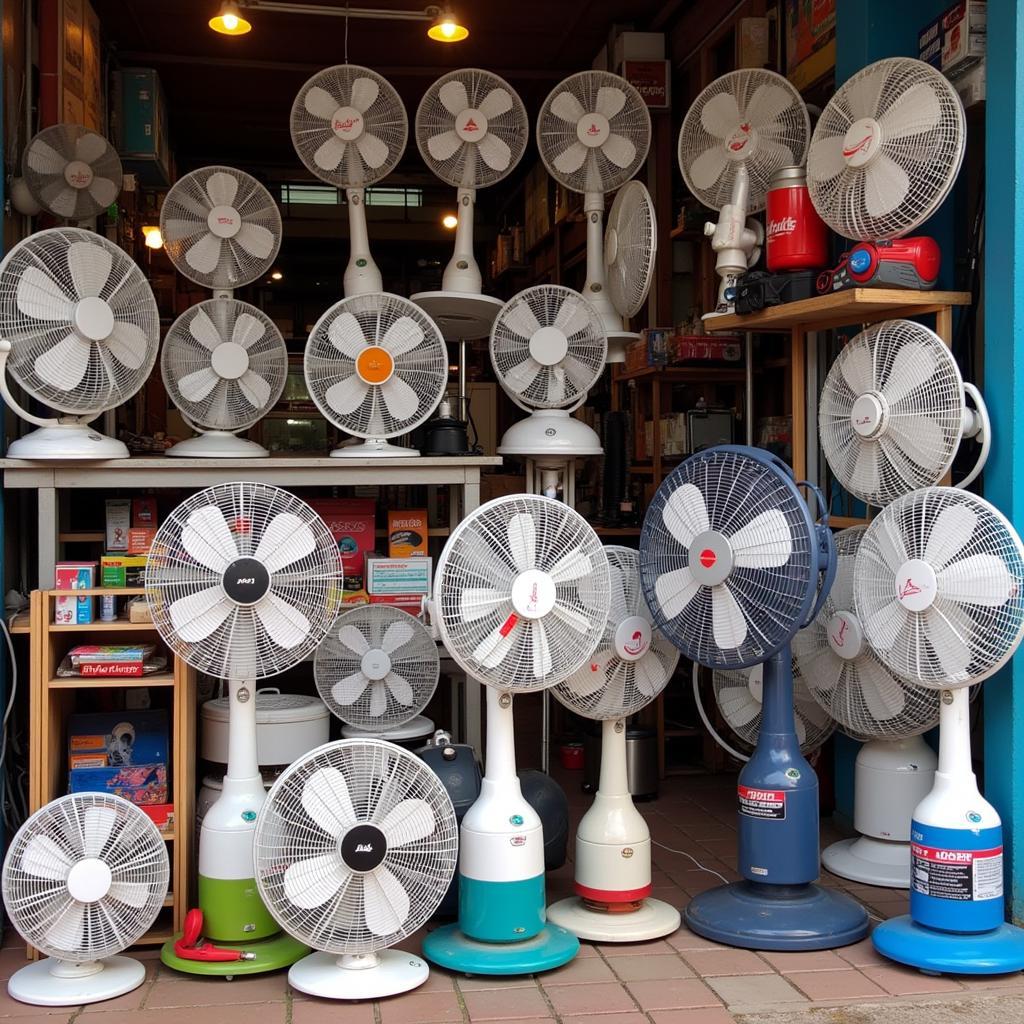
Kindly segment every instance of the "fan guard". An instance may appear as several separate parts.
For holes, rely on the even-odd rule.
[[[604,253],[607,287],[612,304],[621,316],[629,318],[637,314],[646,300],[653,280],[657,245],[657,229],[654,205],[646,186],[636,181],[630,181],[615,195],[605,232]]]

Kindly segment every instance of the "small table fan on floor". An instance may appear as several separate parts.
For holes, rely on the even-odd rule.
[[[138,807],[111,793],[78,793],[57,798],[32,815],[13,837],[2,870],[2,896],[9,922],[21,937],[48,957],[18,969],[8,980],[7,991],[14,1000],[41,1006],[73,1006],[111,999],[140,987],[147,977],[144,964],[118,954],[136,943],[153,924],[164,905],[170,874],[166,842],[151,819]]]
[[[921,735],[939,723],[939,695],[901,679],[880,660],[865,639],[864,628],[854,602],[854,564],[866,527],[853,527],[836,534],[837,569],[835,582],[815,621],[794,637],[793,648],[810,681],[813,698],[853,739],[866,740],[855,761],[854,826],[860,836],[830,845],[822,854],[823,865],[834,874],[870,885],[910,888],[910,824],[913,810],[933,786],[937,758]]]
[[[665,902],[651,898],[651,843],[648,825],[632,803],[627,775],[626,719],[655,700],[672,678],[680,653],[653,628],[650,614],[640,591],[638,552],[628,548],[606,545],[605,552],[610,564],[611,608],[601,643],[586,664],[551,692],[570,711],[602,723],[601,771],[598,789],[593,804],[578,825],[575,845],[574,882],[575,896],[548,907],[548,920],[587,940],[605,942],[632,942],[654,939],[678,930],[680,912]]]
[[[910,914],[879,924],[872,936],[876,948],[885,956],[928,972],[990,974],[1024,970],[1024,930],[1004,922],[1002,829],[999,815],[978,791],[970,751],[969,688],[993,675],[1012,657],[1024,636],[1024,543],[1000,511],[974,494],[947,487],[931,487],[912,492],[883,509],[867,529],[855,561],[853,591],[867,641],[892,673],[940,695],[939,759],[933,789],[912,812]]]
[[[515,766],[515,735],[512,707],[515,694],[542,691],[565,680],[587,663],[601,641],[610,608],[609,567],[601,542],[587,522],[566,504],[538,495],[514,495],[489,501],[467,516],[454,530],[437,563],[431,613],[445,647],[468,676],[486,684],[486,759],[481,794],[462,820],[459,871],[459,921],[428,934],[423,947],[426,957],[439,966],[470,974],[503,975],[532,974],[562,966],[578,953],[579,940],[564,928],[545,924],[544,842],[540,817],[523,797]]]
[[[257,893],[253,860],[253,835],[257,814],[266,796],[257,758],[256,682],[288,670],[312,654],[336,618],[342,582],[337,543],[323,522],[307,504],[280,488],[253,482],[233,482],[200,490],[175,509],[160,527],[150,549],[145,584],[154,626],[173,653],[198,671],[229,682],[228,763],[222,793],[203,818],[199,843],[198,884],[201,924],[189,938],[170,939],[163,947],[162,962],[185,973],[227,976],[268,971],[288,966],[306,953],[306,948],[281,932]],[[201,930],[215,945],[195,943]]]
[[[473,252],[474,208],[477,188],[495,185],[512,173],[522,157],[530,134],[527,113],[519,96],[505,80],[490,72],[478,69],[454,70],[436,81],[422,98],[415,119],[417,143],[422,158],[434,174],[458,190],[455,251],[444,272],[441,290],[411,296],[437,323],[447,340],[486,338],[503,301],[482,294],[482,277]]]
[[[555,87],[546,99],[537,118],[536,137],[538,149],[549,174],[565,188],[584,195],[583,207],[587,226],[587,276],[581,293],[596,307],[609,340],[609,362],[624,362],[626,342],[639,336],[623,328],[622,311],[613,304],[606,278],[606,244],[603,229],[605,197],[633,179],[646,160],[651,140],[651,116],[642,95],[626,79],[606,71],[588,70],[571,76]],[[629,271],[640,282],[645,263],[629,266]],[[639,221],[632,228],[642,229],[643,222]],[[618,230],[623,222],[616,220]]]
[[[716,254],[716,272],[721,278],[716,309],[706,317],[734,312],[736,280],[758,261],[764,240],[763,226],[751,216],[763,210],[773,174],[784,166],[803,166],[810,137],[810,117],[798,91],[787,79],[765,68],[735,70],[713,81],[699,95],[686,113],[678,138],[678,162],[687,188],[703,205],[719,211],[718,224],[706,223],[703,230]]]
[[[12,442],[6,453],[12,458],[73,460],[128,458],[124,443],[99,433],[88,425],[103,413],[127,401],[143,387],[156,360],[159,346],[159,314],[153,292],[142,271],[121,248],[94,232],[76,228],[57,228],[34,233],[13,247],[0,264],[0,395],[17,416],[40,428]],[[48,420],[28,412],[13,396],[7,383],[7,372],[28,395],[62,415]]]
[[[744,880],[710,890],[691,900],[683,918],[691,931],[717,942],[754,949],[793,951],[831,948],[859,941],[868,931],[868,915],[846,895],[814,885],[819,873],[818,783],[814,771],[800,752],[794,724],[790,642],[797,630],[810,622],[833,582],[835,552],[820,491],[808,484],[824,514],[816,523],[787,465],[768,452],[744,446],[719,446],[689,457],[660,486],[646,515],[639,544],[642,588],[657,627],[691,660],[715,669],[740,669],[764,663],[762,721],[755,752],[739,774],[738,868]]]
[[[344,296],[380,292],[383,287],[381,274],[370,254],[365,208],[366,188],[380,181],[395,169],[405,150],[409,123],[399,94],[383,77],[368,68],[345,64],[319,70],[302,86],[293,103],[290,121],[291,140],[305,167],[318,178],[345,191],[349,214],[350,257],[344,275]]]

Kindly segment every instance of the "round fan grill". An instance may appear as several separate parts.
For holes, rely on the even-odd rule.
[[[630,181],[617,193],[612,205],[605,234],[604,256],[607,287],[613,305],[620,315],[628,318],[636,315],[646,300],[653,278],[657,244],[656,218],[653,203],[647,188],[640,182]]]

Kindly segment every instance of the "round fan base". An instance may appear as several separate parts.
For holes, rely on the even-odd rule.
[[[340,458],[414,458],[420,456],[420,452],[416,449],[389,444],[386,439],[368,439],[361,443],[337,448],[330,453],[331,457]]]
[[[909,889],[911,856],[909,843],[879,840],[866,836],[836,842],[822,852],[822,864],[830,872],[840,877],[875,886],[902,889]]]
[[[384,949],[377,952],[375,966],[360,969],[342,966],[339,956],[323,952],[317,952],[305,957],[290,967],[288,978],[292,987],[306,994],[321,998],[340,1000],[371,1000],[394,995],[414,989],[423,984],[429,976],[428,964],[419,957],[401,950]]]
[[[626,332],[614,332],[607,335],[607,350],[606,363],[626,363],[626,347],[631,341],[638,340],[640,336],[638,333]]]
[[[662,901],[649,899],[636,911],[619,913],[604,913],[590,909],[577,897],[571,897],[554,904],[547,909],[548,921],[571,932],[581,939],[591,941],[615,943],[637,942],[655,939],[672,933],[679,928],[681,918],[680,913],[676,908]]]
[[[129,458],[129,451],[121,441],[105,436],[84,423],[69,423],[37,429],[11,443],[7,451],[7,457],[31,460],[100,460]]]
[[[165,452],[166,456],[205,458],[264,458],[269,456],[269,451],[261,445],[226,431],[207,431],[177,443]]]
[[[411,301],[417,304],[434,320],[446,341],[473,340],[489,337],[494,321],[504,304],[500,299],[480,294],[451,291],[422,292],[411,296]]]
[[[868,913],[860,904],[847,895],[812,884],[789,886],[741,881],[709,890],[692,899],[684,913],[684,922],[695,934],[729,946],[769,951],[807,951],[842,947],[858,941],[867,935],[869,927]]]
[[[476,941],[464,935],[456,923],[434,930],[424,940],[423,951],[428,960],[443,968],[469,975],[498,975],[513,976],[544,972],[561,966],[573,959],[579,951],[579,940],[569,930],[553,925],[546,926],[533,938],[521,942],[491,943]]]
[[[567,458],[604,454],[600,438],[592,428],[581,420],[571,416],[564,410],[535,410],[527,418],[512,425],[504,434],[497,452],[502,455],[516,455],[534,458],[543,469],[545,459],[553,460],[553,464],[558,467]]]
[[[384,740],[404,745],[410,741],[425,740],[431,736],[436,728],[433,721],[425,716],[419,715],[409,721],[384,731],[364,730],[344,723],[341,728],[341,734],[343,738],[368,738]]]
[[[101,970],[79,977],[58,977],[53,974],[54,960],[43,959],[21,968],[8,980],[8,993],[14,999],[27,1004],[46,1006],[67,1006],[93,1003],[108,1000],[130,992],[142,985],[145,979],[145,967],[139,961],[123,956],[113,956],[98,962]]]
[[[906,915],[885,921],[874,930],[871,940],[878,952],[892,960],[916,968],[926,974],[943,974],[996,975],[1024,970],[1024,929],[1005,923],[992,931],[976,934],[937,931],[918,924]]]
[[[225,962],[204,961],[181,958],[176,954],[174,944],[182,935],[176,935],[165,943],[161,950],[161,961],[167,966],[182,973],[230,978],[239,975],[257,974],[287,968],[308,954],[309,948],[287,934],[281,932],[269,938],[253,942],[227,942],[213,944],[228,949],[236,949],[254,954],[254,959]]]

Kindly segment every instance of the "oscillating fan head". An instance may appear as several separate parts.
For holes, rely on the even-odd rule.
[[[365,438],[390,438],[410,432],[426,420],[441,401],[448,384],[448,356],[446,344],[434,321],[416,304],[391,293],[372,293],[344,298],[329,309],[314,326],[306,346],[304,364],[306,382],[313,400],[327,420],[348,433]]]
[[[966,491],[948,487],[934,487],[917,490],[890,504],[872,521],[862,541],[854,567],[854,599],[868,642],[892,672],[928,688],[945,689],[970,685],[988,678],[1008,661],[1024,636],[1024,544],[1008,520],[988,502]]]
[[[962,436],[965,405],[963,380],[950,350],[932,330],[909,320],[890,320],[863,330],[845,346],[827,374],[819,405],[819,432],[826,461],[844,488],[872,506],[882,506],[912,490],[937,483],[950,468]]]
[[[526,408],[564,408],[581,402],[603,372],[607,351],[607,338],[600,314],[577,291],[557,285],[540,285],[517,293],[498,313],[491,331],[490,352],[492,365],[504,389]]]
[[[343,584],[337,544],[321,518],[307,504],[281,488],[254,482],[231,482],[200,490],[176,508],[159,528],[150,550],[145,579],[146,593],[155,627],[174,653],[199,671],[222,679],[256,680],[279,674],[313,653],[336,617]]]
[[[367,738],[343,740],[318,747],[289,766],[274,784],[260,812],[254,838],[256,877],[261,897],[279,924],[296,939],[321,951],[339,955],[367,953],[394,945],[420,928],[436,912],[454,874],[458,857],[458,824],[450,798],[436,774],[414,754],[391,743]]]
[[[49,407],[66,413],[94,415],[124,403],[142,387],[155,363],[159,348],[160,322],[156,300],[143,272],[120,247],[94,232],[73,228],[55,228],[32,234],[12,248],[0,265],[0,333],[12,346],[7,369],[24,390]]]
[[[587,70],[565,79],[547,97],[538,116],[536,130],[538,149],[548,172],[567,189],[583,193],[607,193],[616,190],[637,173],[647,156],[651,138],[651,124],[649,110],[640,93],[622,77],[605,71]]]
[[[713,81],[699,95],[686,114],[678,137],[678,161],[685,182],[691,193],[706,206],[717,210],[734,201],[734,186],[741,166],[749,175],[749,192],[746,204],[746,213],[755,213],[763,209],[772,177],[779,168],[803,164],[810,136],[809,115],[798,91],[785,77],[767,70],[758,68],[733,71]]]
[[[226,166],[208,166],[184,175],[168,192],[161,209],[160,226],[166,252],[177,270],[192,281],[211,289],[236,289],[251,283],[269,271],[276,257],[282,240],[282,224],[279,209],[267,188],[246,172]]]
[[[440,556],[435,576],[433,612],[443,643],[456,662],[472,677],[499,689],[521,692],[545,689],[566,679],[585,665],[599,644],[610,608],[609,564],[600,541],[585,519],[565,504],[543,496],[522,494],[496,499],[479,507],[457,526]]]
[[[824,221],[841,236],[864,240],[885,240],[908,234],[926,221],[950,193],[959,171],[966,146],[966,124],[962,103],[954,86],[937,68],[913,58],[895,57],[872,63],[847,80],[828,103],[815,127],[807,159],[807,185],[813,204]]]
[[[404,724],[419,715],[430,702],[439,680],[440,662],[437,646],[425,624],[402,610],[384,605],[367,605],[342,613],[316,651],[314,670],[318,692],[330,711],[346,724],[369,731],[383,732]]]
[[[167,333],[161,355],[161,371],[167,393],[189,422],[200,429],[238,431],[252,426],[276,404],[284,390],[288,369],[287,345],[273,321],[255,306],[233,299],[218,298],[206,301],[190,308],[176,320]]]
[[[455,187],[474,188],[492,185],[507,176],[518,164],[525,150],[529,132],[526,110],[519,96],[504,79],[490,72],[478,69],[464,69],[451,72],[436,81],[422,98],[415,119],[417,143],[423,160],[440,179]]]
[[[22,177],[32,197],[40,205],[56,216],[75,222],[93,219],[115,202],[121,190],[123,181],[122,166],[116,151],[109,141],[91,129],[77,124],[57,124],[41,131],[31,139],[22,157]]]
[[[620,315],[627,318],[635,316],[645,302],[653,279],[657,242],[657,226],[653,202],[647,188],[641,182],[631,181],[618,191],[613,202],[605,232],[604,258],[608,291],[613,305]]]
[[[656,699],[672,678],[680,656],[678,650],[655,629],[640,588],[638,553],[633,549],[609,545],[604,548],[609,562],[611,594],[610,612],[601,641],[594,653],[581,668],[552,691],[558,700],[573,712],[594,720],[620,719],[632,715]]]
[[[372,185],[394,170],[402,156],[407,142],[408,120],[404,106],[396,90],[381,76],[368,68],[346,64],[327,68],[315,74],[302,86],[292,106],[290,124],[292,141],[298,155],[309,171],[322,180],[339,187],[356,188]]]
[[[134,944],[150,928],[164,904],[170,876],[167,847],[155,824],[140,808],[116,795],[100,793],[79,793],[58,798],[34,813],[14,836],[3,865],[2,897],[10,922],[25,941],[48,956],[73,963],[93,962],[119,953]]]

